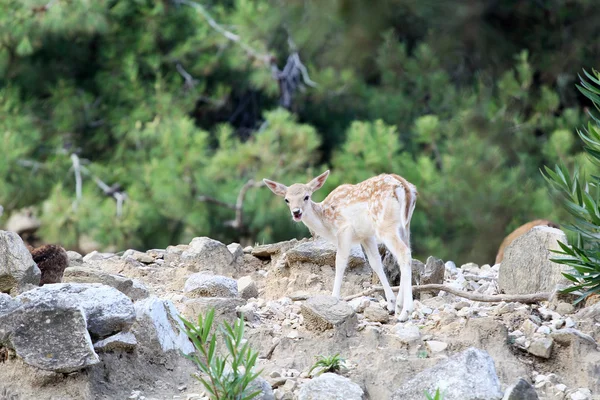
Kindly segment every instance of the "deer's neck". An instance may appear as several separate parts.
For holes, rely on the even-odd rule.
[[[326,239],[335,243],[335,236],[334,232],[335,230],[332,221],[330,221],[325,217],[322,203],[311,202],[311,206],[306,210],[302,220],[304,224],[318,235]]]

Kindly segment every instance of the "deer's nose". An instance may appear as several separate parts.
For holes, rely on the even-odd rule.
[[[293,215],[297,217],[301,215],[302,213],[301,209],[297,208],[296,208],[292,210]]]

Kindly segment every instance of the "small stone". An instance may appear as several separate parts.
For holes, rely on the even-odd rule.
[[[361,387],[347,378],[333,373],[324,373],[318,377],[308,381],[301,386],[297,396],[298,400],[363,400],[364,393]]]
[[[550,327],[544,325],[539,327],[536,332],[545,335],[547,335],[551,333],[551,331]]]
[[[256,284],[253,279],[249,276],[245,276],[237,280],[237,288],[240,295],[243,299],[258,298],[259,293]]]
[[[457,310],[461,310],[470,306],[471,305],[468,301],[464,301],[464,300],[455,304],[454,307]]]
[[[346,302],[330,296],[317,296],[309,299],[301,306],[301,311],[304,318],[306,328],[310,330],[319,331],[323,331],[335,328],[354,329],[357,323],[356,315],[350,306]]]
[[[528,336],[532,336],[537,330],[540,327],[529,319],[528,319],[526,320],[525,320],[520,329],[523,332]]]
[[[420,331],[418,327],[413,325],[411,326],[406,326],[402,324],[397,324],[393,329],[395,335],[399,338],[402,343],[410,344],[420,340],[421,339],[421,335]]]
[[[273,371],[268,375],[272,378],[277,378],[281,377],[281,374],[277,371]]]
[[[137,345],[137,341],[135,337],[132,333],[128,332],[120,332],[103,340],[99,341],[94,344],[94,350],[99,352],[125,351],[129,352],[133,351]]]
[[[506,303],[498,309],[498,314],[501,315],[512,312],[515,310],[515,304],[513,303]]]
[[[565,327],[568,328],[573,328],[577,325],[576,324],[574,321],[571,317],[567,317],[565,321]]]
[[[153,257],[145,253],[136,250],[130,249],[125,251],[122,257],[123,258],[131,258],[142,263],[147,264],[153,263],[155,261]]]
[[[590,389],[583,389],[579,388],[576,392],[570,394],[569,398],[572,400],[591,400],[591,391],[588,390]]]
[[[385,310],[380,307],[376,306],[368,306],[364,311],[364,317],[371,321],[376,322],[386,323],[388,321],[389,317],[389,313]]]
[[[371,302],[369,298],[362,296],[364,297],[360,297],[350,300],[348,303],[352,308],[355,312],[360,313],[364,312],[365,309],[369,306]]]
[[[565,392],[567,388],[568,387],[564,384],[557,384],[556,386],[555,384],[555,389],[559,391],[560,392]]]
[[[551,353],[554,342],[552,338],[539,338],[533,340],[531,344],[527,349],[528,352],[536,356],[544,358],[550,358]]]
[[[572,304],[563,302],[559,302],[557,306],[556,307],[556,312],[562,315],[571,314],[573,314],[575,310],[574,306]]]
[[[448,344],[444,342],[432,340],[426,342],[426,344],[428,348],[431,353],[438,353],[442,352],[446,350],[448,346]]]

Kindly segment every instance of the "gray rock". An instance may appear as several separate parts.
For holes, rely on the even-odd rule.
[[[9,295],[2,293],[0,293],[0,316],[10,313],[21,305],[20,301],[17,300]]]
[[[123,253],[122,258],[126,258],[128,257],[145,264],[149,264],[154,262],[155,261],[154,257],[151,256],[145,253],[132,249],[128,249]]]
[[[404,324],[397,324],[393,329],[395,335],[399,338],[402,343],[410,344],[420,340],[421,339],[421,335],[420,331],[418,327],[413,325],[409,326],[405,326]]]
[[[364,310],[364,316],[369,320],[375,322],[379,322],[384,323],[389,320],[389,313],[385,310],[378,306],[371,305]]]
[[[226,246],[221,242],[205,237],[196,237],[190,243],[187,249],[181,253],[180,258],[184,265],[191,271],[197,272],[204,271],[210,271],[217,274],[222,274],[231,275],[235,270],[234,257]]]
[[[12,313],[0,318],[0,324],[4,326],[9,333],[9,340],[17,355],[22,358],[25,363],[44,370],[66,373],[73,372],[98,363],[99,359],[94,351],[91,339],[87,327],[84,308],[60,298],[44,298],[34,303],[24,304]]]
[[[244,255],[244,251],[242,247],[239,243],[232,243],[228,245],[227,246],[228,250],[230,251],[233,256],[234,262],[236,263],[240,263],[243,261]]]
[[[135,303],[136,321],[131,330],[135,335],[139,343],[143,343],[156,352],[179,351],[188,354],[194,352],[194,347],[185,333],[183,329],[184,325],[179,318],[177,311],[172,301],[164,300],[153,296],[146,299],[141,300]]]
[[[135,311],[131,299],[119,291],[109,286],[100,284],[61,283],[46,285],[24,293],[16,298],[23,303],[37,304],[46,302],[50,299],[55,299],[63,301],[67,304],[78,305],[83,308],[87,323],[87,327],[92,337],[103,338],[128,328],[135,322]]]
[[[559,329],[551,333],[551,338],[559,344],[566,346],[571,345],[575,341],[585,342],[594,348],[598,346],[597,342],[595,341],[593,337],[573,328],[562,328],[564,329]]]
[[[516,383],[512,385],[505,391],[504,396],[501,400],[538,400],[539,398],[533,386],[521,377]]]
[[[75,266],[65,269],[63,277],[63,283],[71,282],[72,283],[99,283],[113,287],[129,297],[134,301],[148,297],[148,289],[142,283],[137,280],[120,275],[106,273],[99,269],[82,266]]]
[[[189,299],[185,301],[182,313],[184,317],[196,323],[199,315],[205,316],[211,309],[215,310],[213,326],[216,326],[226,321],[231,325],[237,320],[237,308],[242,306],[246,303],[244,299],[236,298],[202,297],[204,298]]]
[[[419,285],[436,284],[444,284],[445,266],[443,261],[432,256],[429,256],[427,260],[426,264],[419,276]],[[422,300],[432,295],[436,296],[439,292],[439,290],[428,292],[421,292],[420,299]]]
[[[213,275],[209,273],[202,272],[193,274],[185,281],[184,292],[186,296],[191,298],[206,297],[238,297],[238,285],[236,280],[218,275]]]
[[[245,276],[237,280],[237,288],[240,295],[243,299],[258,298],[259,293],[256,284],[253,279],[249,276]]]
[[[263,378],[259,376],[248,385],[247,390],[248,393],[252,393],[259,390],[262,392],[258,396],[253,398],[253,400],[275,400],[275,398],[271,385]]]
[[[301,243],[305,243],[305,240],[299,241],[296,239],[291,239],[293,240],[280,242],[272,244],[260,245],[255,247],[251,249],[251,255],[260,258],[271,258],[273,255],[282,254]]]
[[[399,266],[396,261],[395,257],[386,249],[384,254],[383,263],[384,271],[389,282],[391,286],[398,286],[400,283],[400,270]],[[422,262],[417,259],[411,259],[411,279],[412,285],[417,285],[419,281],[421,273],[424,271],[425,266]],[[417,292],[416,296],[417,298],[419,294]],[[379,281],[377,278],[377,282]]]
[[[298,400],[362,400],[364,397],[364,392],[360,386],[347,378],[333,373],[324,373],[318,377],[307,382],[302,385],[298,393]]]
[[[83,257],[80,253],[73,251],[67,251],[67,256],[69,259],[70,265],[79,264],[81,264],[83,261]]]
[[[309,299],[301,305],[301,312],[304,318],[305,327],[310,330],[317,331],[324,331],[335,328],[347,331],[353,329],[357,323],[357,317],[351,306],[346,302],[330,296],[317,296]]]
[[[94,349],[98,352],[104,352],[123,351],[130,352],[134,350],[137,345],[137,341],[133,333],[129,332],[121,332],[109,337],[98,342],[94,343]]]
[[[15,232],[0,231],[0,293],[8,293],[12,291],[18,291],[28,284],[36,286],[40,284],[41,272],[34,261],[29,251],[19,236]]]
[[[557,284],[569,283],[561,273],[566,270],[562,265],[551,262],[550,258],[557,256],[549,251],[560,249],[558,242],[567,243],[567,238],[561,230],[545,226],[537,226],[516,239],[506,248],[503,261],[500,266],[498,285],[501,291],[508,294],[524,294],[540,292],[552,292]]]
[[[305,262],[319,265],[335,266],[336,246],[324,239],[316,239],[318,240],[304,242],[292,248],[286,252],[287,261],[290,263],[299,262],[303,263]],[[351,249],[351,253],[348,260],[348,267],[350,268],[363,266],[367,264],[365,257],[360,245],[356,245]]]
[[[529,353],[542,358],[546,358],[546,359],[550,358],[554,342],[553,338],[537,338],[533,339],[530,345],[527,349]]]
[[[496,373],[494,362],[487,352],[471,347],[464,351],[456,354],[432,367],[419,373],[405,383],[393,393],[391,400],[423,400],[425,391],[433,393],[439,388],[443,395],[444,400],[494,400],[503,398],[499,379]]]

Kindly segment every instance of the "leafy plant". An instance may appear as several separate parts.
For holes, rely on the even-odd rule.
[[[196,364],[205,377],[201,376],[195,376],[204,386],[212,400],[250,400],[261,394],[260,390],[251,392],[252,381],[258,377],[262,371],[252,372],[255,365],[258,353],[252,350],[247,342],[243,340],[244,327],[243,316],[237,319],[232,328],[226,321],[221,327],[221,332],[229,354],[224,357],[216,353],[217,339],[215,332],[211,334],[214,318],[214,309],[210,309],[203,320],[202,314],[198,316],[198,322],[197,326],[180,316],[184,326],[184,331],[194,344],[196,352],[185,356]]]
[[[309,376],[313,370],[319,367],[322,367],[321,373],[330,372],[336,372],[340,370],[343,362],[346,361],[337,354],[328,357],[322,355],[316,356],[317,360],[313,365],[309,371]]]
[[[443,400],[443,396],[441,393],[439,388],[437,388],[435,393],[434,395],[430,394],[427,390],[425,393],[426,397],[427,400]]]
[[[572,271],[562,274],[572,282],[571,286],[563,290],[564,293],[578,293],[579,297],[575,300],[575,304],[596,293],[600,293],[600,177],[593,175],[588,178],[576,166],[572,176],[564,165],[556,165],[554,171],[546,166],[544,177],[551,187],[560,193],[560,198],[565,208],[572,217],[572,223],[565,224],[566,228],[574,234],[573,245],[559,242],[560,250],[552,251],[563,256],[553,259],[554,262],[572,267]],[[585,129],[578,130],[578,134],[591,161],[596,165],[600,165],[600,118],[590,111],[594,124],[590,121]],[[580,77],[581,85],[577,85],[578,89],[593,102],[596,109],[600,111],[600,73],[594,70],[593,75],[584,70],[585,78]]]

